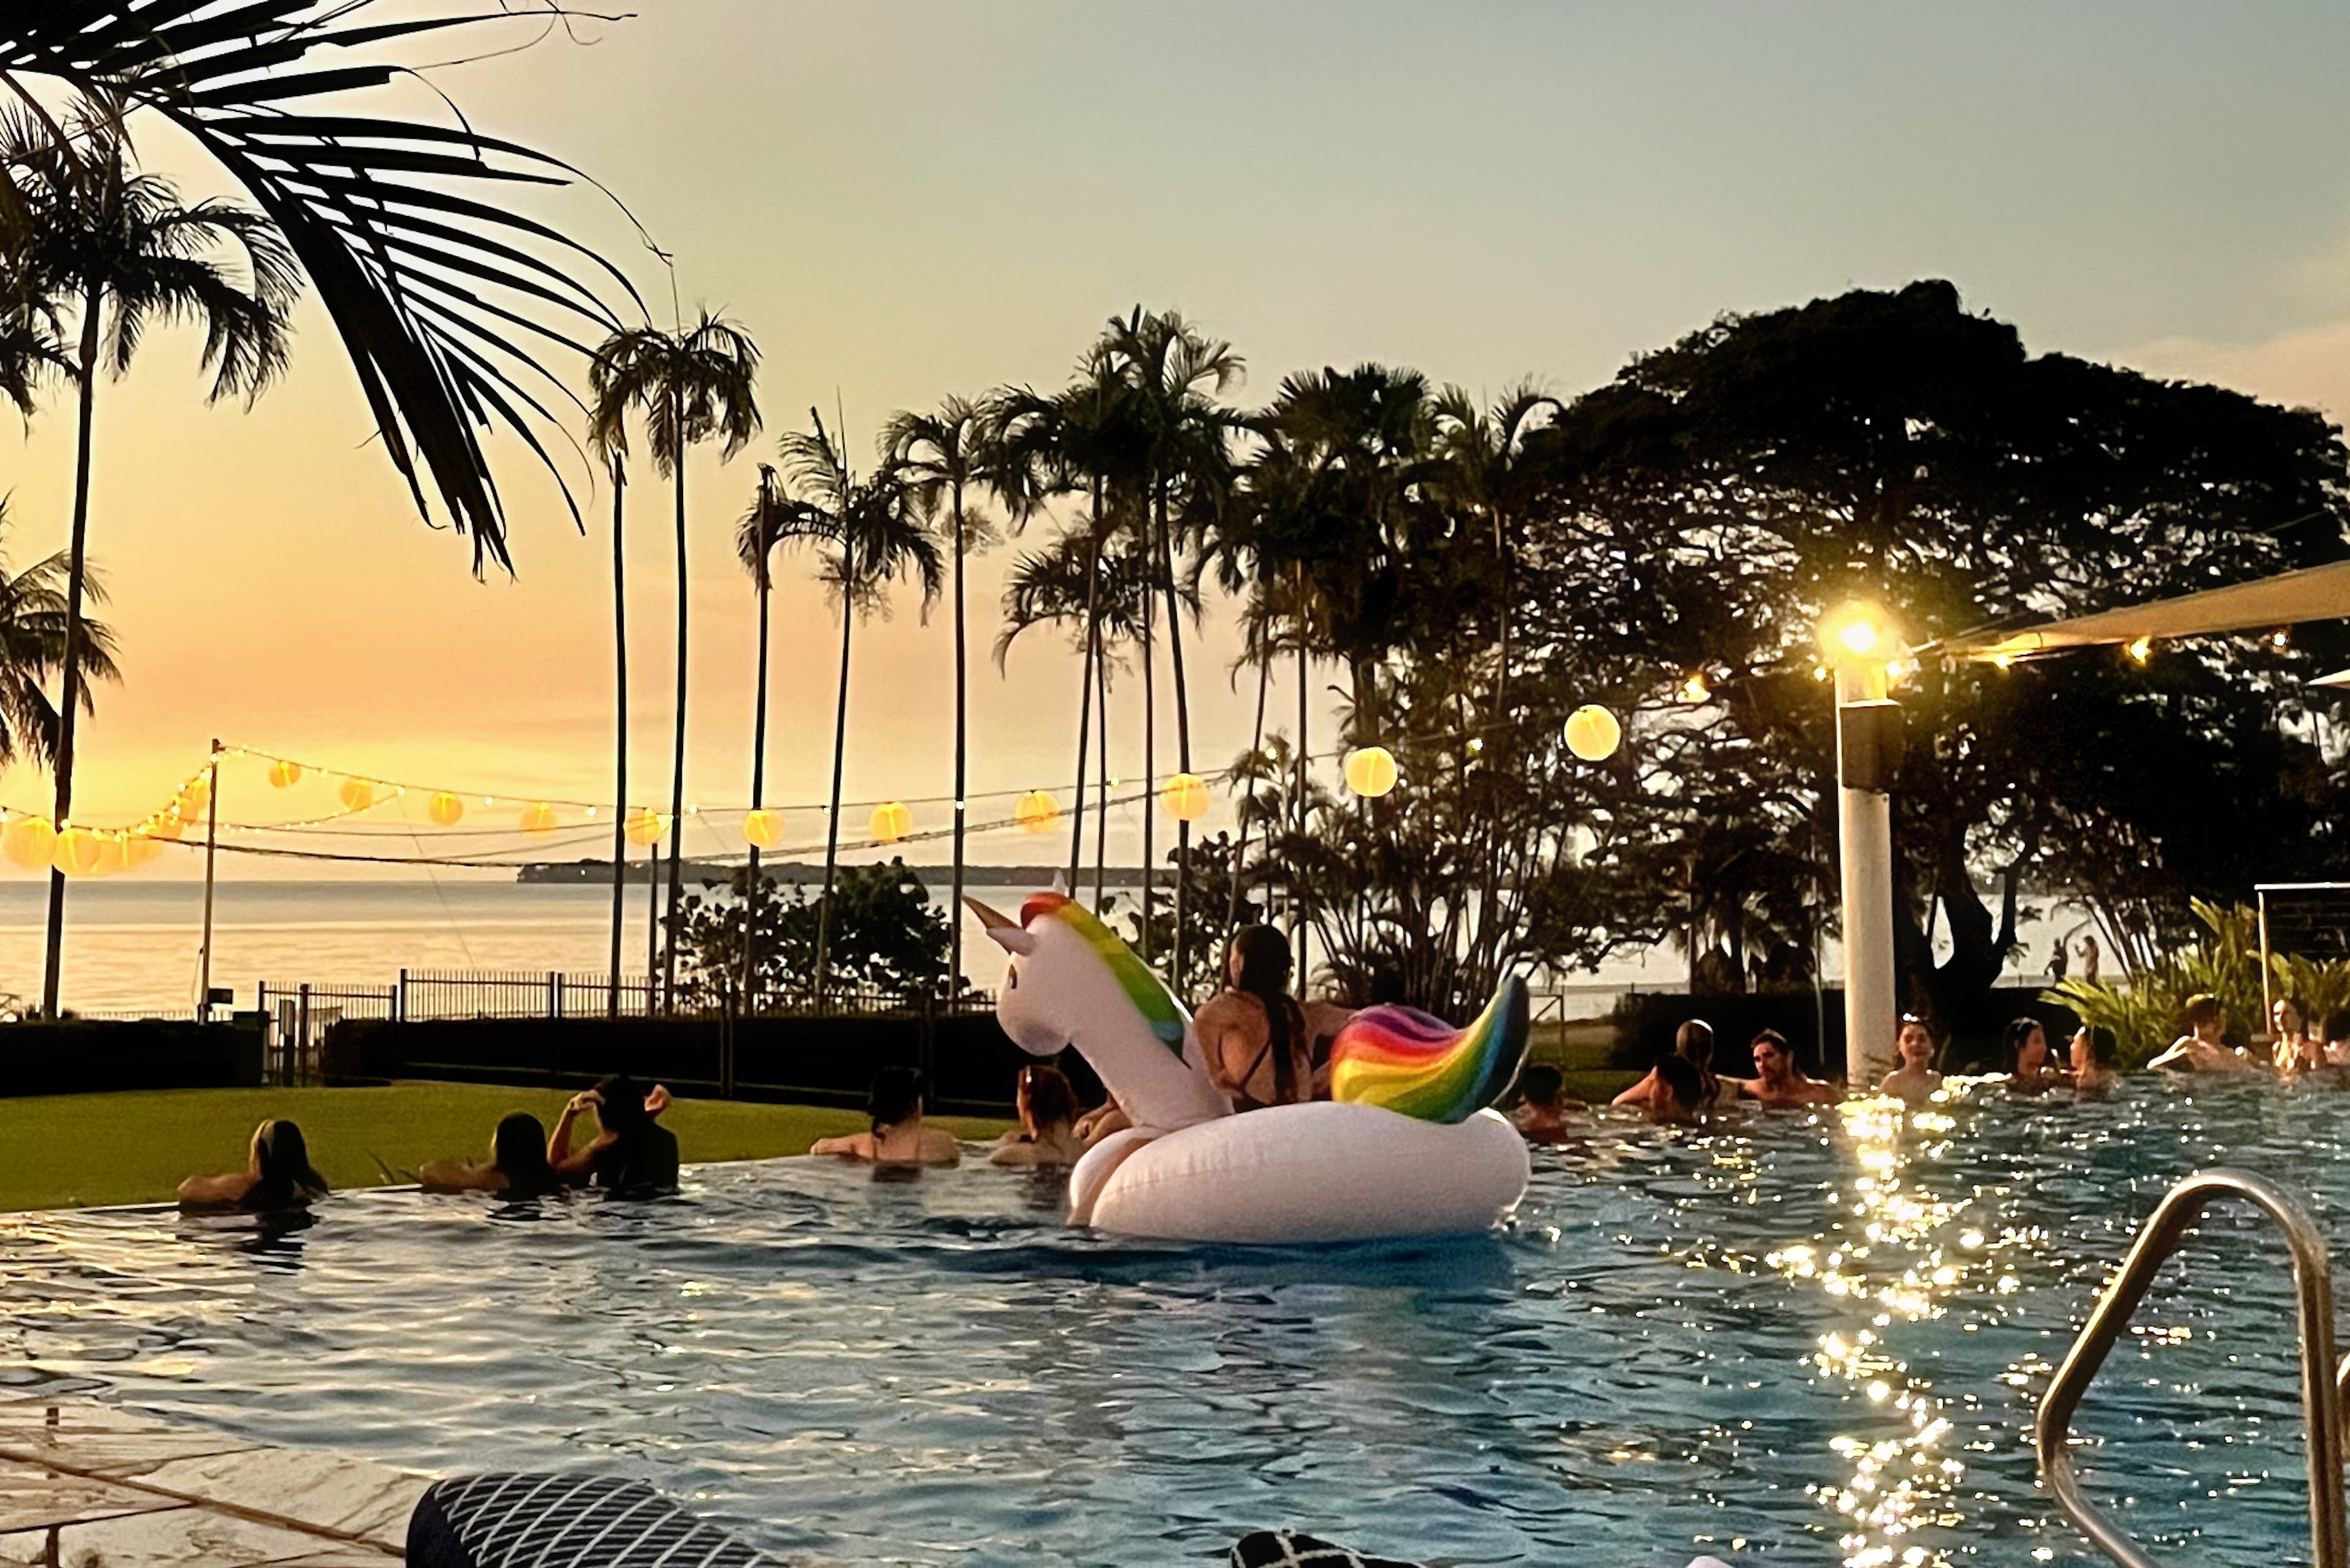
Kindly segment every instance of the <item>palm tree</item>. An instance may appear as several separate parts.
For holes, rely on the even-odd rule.
[[[57,552],[19,571],[11,571],[0,553],[0,766],[29,758],[46,761],[55,757],[62,729],[58,711],[47,694],[48,682],[64,665],[68,640],[70,563],[67,554]],[[115,638],[110,627],[85,617],[77,650],[80,662],[79,703],[83,712],[94,711],[91,683],[120,680],[114,659]],[[107,597],[97,571],[87,572],[83,588],[90,604],[104,604]],[[0,499],[0,537],[8,527],[5,501]]]
[[[170,182],[134,172],[113,119],[91,109],[75,117],[62,140],[19,118],[0,130],[0,161],[15,171],[15,199],[24,204],[26,224],[14,294],[43,302],[36,314],[78,326],[73,370],[78,388],[78,438],[55,766],[55,819],[61,828],[71,818],[77,718],[83,706],[82,606],[88,585],[88,537],[96,389],[101,367],[117,379],[126,374],[149,327],[184,323],[203,328],[203,365],[213,374],[210,400],[241,394],[249,404],[283,369],[299,276],[293,255],[275,225],[260,213],[212,200],[183,207]],[[51,871],[42,1002],[46,1015],[58,1015],[66,877]],[[222,264],[223,251],[238,257],[234,270]]]
[[[947,512],[951,543],[954,635],[955,715],[951,890],[949,909],[950,947],[948,973],[951,994],[961,992],[966,834],[967,732],[966,615],[963,561],[972,549],[993,537],[984,519],[966,512],[966,493],[989,483],[992,470],[989,415],[966,399],[951,395],[931,414],[896,412],[885,424],[881,444],[921,514],[935,528],[942,503]]]
[[[1126,319],[1113,318],[1095,349],[1096,359],[1132,391],[1145,436],[1142,524],[1149,535],[1145,551],[1166,604],[1170,670],[1174,682],[1179,770],[1192,771],[1188,701],[1175,570],[1178,524],[1194,543],[1205,535],[1229,486],[1232,470],[1228,441],[1235,421],[1213,400],[1242,379],[1245,363],[1227,342],[1207,338],[1175,311],[1147,314],[1138,305]],[[1189,877],[1180,869],[1175,880],[1174,950],[1170,972],[1180,986],[1185,970],[1183,902]],[[1143,894],[1143,929],[1149,930],[1153,869],[1147,846]],[[1188,865],[1190,823],[1178,822],[1178,867]],[[1146,625],[1144,658],[1147,678],[1151,656]],[[1146,846],[1149,836],[1146,805]]]
[[[321,107],[411,74],[375,52],[407,37],[536,23],[496,9],[386,20],[350,0],[249,0],[224,11],[218,0],[90,0],[0,6],[0,98],[20,105],[42,140],[69,145],[72,123],[47,111],[57,88],[99,107],[120,136],[142,115],[166,119],[269,215],[317,291],[378,423],[380,445],[424,512],[430,487],[482,560],[506,561],[504,507],[483,439],[485,428],[513,432],[555,472],[543,433],[556,420],[530,385],[570,396],[539,358],[545,341],[588,354],[573,332],[618,330],[622,323],[598,290],[637,297],[618,269],[521,209],[516,187],[567,184],[577,173],[561,161],[470,130],[455,115],[422,122]]]
[[[616,334],[600,348],[591,368],[591,440],[598,450],[626,456],[628,412],[634,408],[643,422],[657,473],[673,481],[675,513],[677,643],[671,825],[661,984],[665,1008],[673,1006],[678,906],[681,897],[687,707],[689,692],[689,592],[685,457],[691,445],[720,438],[724,460],[738,454],[761,427],[754,394],[760,351],[741,327],[702,312],[694,327],[666,332],[648,326]]]
[[[820,1002],[828,983],[832,905],[836,881],[854,622],[861,616],[887,610],[889,586],[910,573],[920,580],[924,615],[941,592],[943,567],[936,542],[921,524],[901,476],[887,460],[876,473],[861,482],[854,476],[842,448],[811,408],[811,431],[785,435],[780,446],[787,480],[803,512],[794,538],[821,542],[825,548],[820,573],[842,615],[842,635],[824,888],[820,903],[814,990]]]

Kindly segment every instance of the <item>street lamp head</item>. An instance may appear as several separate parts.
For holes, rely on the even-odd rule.
[[[1827,616],[1819,626],[1819,636],[1823,647],[1831,658],[1866,659],[1883,657],[1883,650],[1894,649],[1897,641],[1875,606],[1856,603],[1845,606]]]

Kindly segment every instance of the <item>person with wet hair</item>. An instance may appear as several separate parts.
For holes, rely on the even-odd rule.
[[[1766,1106],[1789,1107],[1833,1105],[1843,1097],[1841,1089],[1834,1084],[1811,1077],[1798,1064],[1792,1044],[1775,1030],[1767,1028],[1755,1037],[1751,1048],[1758,1075],[1752,1079],[1726,1080],[1735,1085],[1739,1095]]]
[[[436,1192],[487,1191],[518,1199],[539,1197],[560,1189],[566,1184],[547,1161],[548,1132],[535,1116],[518,1112],[504,1116],[494,1130],[490,1160],[481,1163],[460,1160],[437,1160],[425,1164],[418,1174],[424,1189]]]
[[[2118,1078],[2118,1046],[2114,1032],[2106,1026],[2084,1024],[2075,1033],[2070,1042],[2070,1062],[2074,1087],[2078,1099],[2104,1098],[2110,1094]]]
[[[312,1168],[302,1131],[290,1120],[271,1120],[261,1123],[252,1137],[245,1170],[188,1179],[176,1190],[181,1205],[193,1209],[225,1209],[254,1212],[268,1212],[306,1207],[329,1194],[328,1183]]]
[[[1305,1010],[1290,992],[1293,961],[1288,938],[1274,927],[1253,924],[1235,932],[1226,954],[1227,986],[1200,1010],[1193,1024],[1211,1079],[1240,1112],[1311,1100],[1317,1091],[1312,1050],[1314,1036]]]
[[[1638,1082],[1616,1096],[1611,1104],[1618,1108],[1652,1109],[1661,1082],[1658,1066],[1665,1060],[1677,1057],[1690,1062],[1698,1071],[1700,1087],[1700,1109],[1727,1104],[1736,1099],[1736,1089],[1713,1073],[1712,1066],[1716,1040],[1712,1026],[1702,1019],[1690,1019],[1679,1024],[1671,1044],[1659,1055],[1658,1064]]]
[[[1015,1110],[1020,1126],[1003,1136],[989,1157],[992,1164],[1026,1167],[1073,1166],[1086,1150],[1075,1129],[1077,1101],[1066,1077],[1054,1065],[1033,1063],[1022,1068],[1015,1085]]]
[[[1881,1080],[1877,1092],[1913,1106],[1926,1105],[1942,1086],[1942,1075],[1932,1068],[1936,1047],[1931,1030],[1923,1019],[1912,1014],[1903,1014],[1897,1037],[1897,1052],[1900,1064]]]
[[[1664,1056],[1657,1065],[1658,1091],[1647,1106],[1650,1121],[1659,1125],[1684,1126],[1696,1122],[1706,1103],[1703,1083],[1696,1064],[1688,1058],[1677,1054]]]
[[[2043,1024],[2036,1018],[2025,1016],[2013,1019],[2004,1031],[2002,1042],[2003,1059],[2008,1071],[2006,1085],[2010,1093],[2023,1096],[2037,1096],[2070,1085],[2069,1075],[2055,1064]]]
[[[924,1126],[923,1116],[924,1085],[921,1075],[912,1068],[894,1065],[882,1068],[876,1075],[868,1095],[868,1132],[817,1139],[809,1154],[837,1156],[885,1167],[951,1167],[960,1163],[960,1148],[951,1134]]]
[[[2277,997],[2271,1005],[2272,1059],[2276,1071],[2287,1075],[2314,1070],[2326,1064],[2322,1042],[2313,1036],[2318,1021],[2313,1016],[2307,1002],[2298,996]]]
[[[1524,1067],[1518,1079],[1518,1103],[1512,1111],[1509,1118],[1529,1143],[1556,1143],[1565,1137],[1569,1127],[1566,1120],[1567,1105],[1562,1072],[1555,1066],[1537,1063]]]
[[[2239,1075],[2258,1070],[2256,1064],[2243,1052],[2229,1047],[2224,1041],[2227,1021],[2225,1005],[2212,993],[2197,993],[2189,997],[2182,1008],[2182,1023],[2187,1032],[2147,1064],[2151,1067],[2170,1071]]]
[[[659,1125],[658,1117],[670,1103],[669,1092],[660,1085],[647,1086],[624,1074],[604,1077],[593,1087],[574,1096],[567,1105],[547,1141],[546,1158],[556,1175],[571,1182],[586,1182],[609,1192],[639,1195],[675,1189],[678,1181],[679,1154],[676,1137]],[[572,1127],[578,1116],[593,1111],[598,1125],[598,1136],[577,1152],[571,1149]]]

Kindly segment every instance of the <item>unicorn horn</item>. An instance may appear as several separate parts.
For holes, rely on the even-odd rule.
[[[1010,953],[1025,953],[1034,950],[1036,939],[1018,923],[981,901],[966,896],[964,903],[981,921],[988,937]]]
[[[1018,923],[990,906],[974,898],[965,897],[963,901],[972,913],[979,919],[984,928],[991,930],[1007,928],[1017,929]]]

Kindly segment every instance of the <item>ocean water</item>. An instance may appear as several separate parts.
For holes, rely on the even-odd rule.
[[[1699,1130],[1600,1121],[1538,1159],[1531,1193],[1505,1232],[1444,1242],[1261,1249],[1142,1245],[1066,1231],[1058,1184],[979,1165],[890,1183],[827,1159],[701,1168],[671,1200],[498,1202],[383,1191],[330,1199],[297,1231],[151,1210],[0,1218],[0,1393],[89,1393],[249,1437],[424,1467],[588,1469],[639,1476],[780,1550],[829,1563],[998,1565],[1211,1563],[1245,1531],[1286,1523],[1415,1561],[1591,1568],[1678,1568],[1701,1550],[1740,1564],[2089,1564],[2098,1561],[2034,1487],[2033,1404],[2138,1223],[2176,1177],[2218,1163],[2256,1169],[2305,1196],[2330,1239],[2350,1237],[2342,1090],[2326,1085],[2142,1083],[2099,1105],[1986,1096],[1910,1119],[1879,1103],[1825,1114],[1760,1113]],[[2084,1480],[2162,1562],[2262,1568],[2307,1560],[2288,1263],[2272,1231],[2220,1210],[2166,1272],[2084,1405]]]

